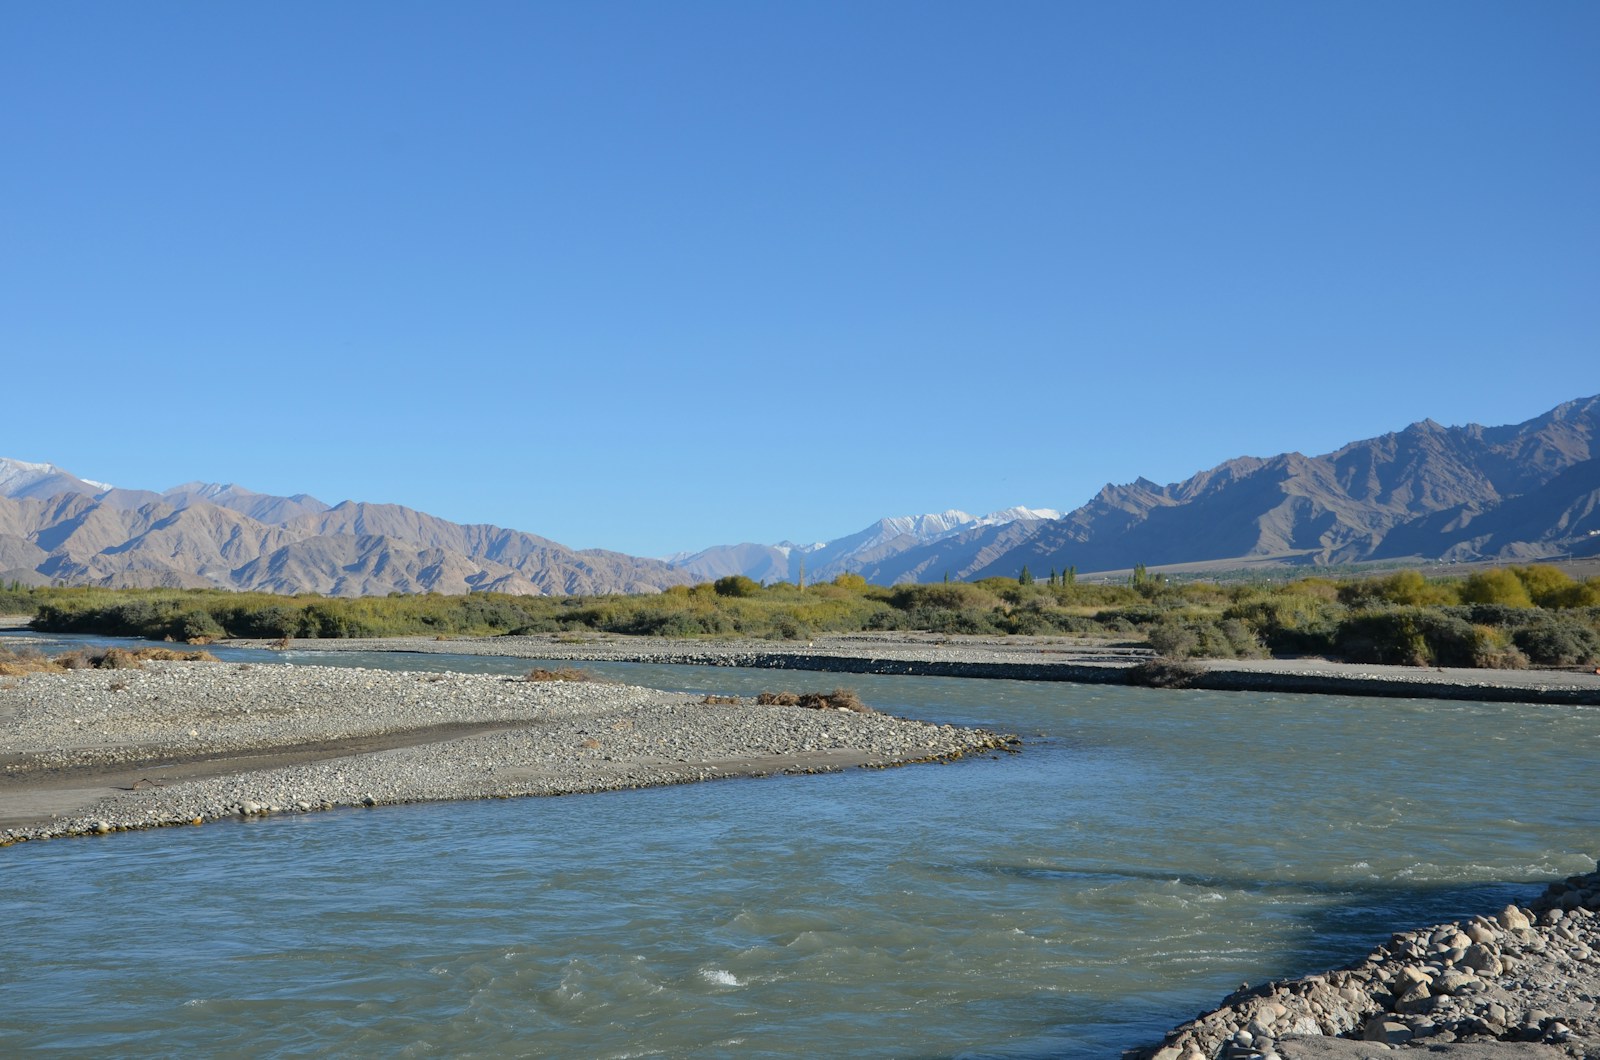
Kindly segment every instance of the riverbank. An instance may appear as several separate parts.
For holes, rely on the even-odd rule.
[[[907,633],[833,634],[805,641],[695,640],[607,635],[553,635],[432,638],[298,639],[286,645],[296,651],[385,651],[485,655],[559,660],[641,662],[799,670],[846,674],[958,677],[1113,684],[1138,683],[1152,676],[1142,668],[1158,661],[1155,653],[1141,644],[1086,637],[976,637]],[[1248,691],[1600,706],[1600,677],[1591,670],[1504,670],[1431,668],[1331,662],[1319,659],[1255,659],[1251,660],[1193,660],[1166,674],[1183,687],[1219,691]],[[247,647],[269,647],[273,642],[237,639],[226,643]]]
[[[988,732],[835,709],[702,701],[697,697],[613,684],[291,665],[258,666],[217,663],[148,663],[141,670],[85,670],[0,679],[0,845],[25,840],[204,822],[250,815],[414,802],[594,792],[718,779],[940,761],[1011,746],[1009,738]]]
[[[1398,934],[1362,961],[1335,971],[1238,991],[1215,1010],[1172,1031],[1162,1043],[1127,1053],[1128,1060],[1353,1060],[1403,1051],[1463,1060],[1526,1060],[1600,1057],[1600,875],[1599,871],[1553,884],[1527,908],[1508,906],[1497,914]]]

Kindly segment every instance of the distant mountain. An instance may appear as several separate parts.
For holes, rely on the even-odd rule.
[[[830,580],[842,573],[851,573],[886,561],[909,550],[979,528],[1060,518],[1060,511],[1015,507],[980,517],[955,509],[938,513],[884,518],[853,534],[830,541],[804,545],[785,542],[775,545],[744,544],[715,546],[695,553],[681,553],[666,561],[701,582],[740,573],[761,582],[798,581],[803,573],[807,581]]]
[[[827,542],[722,545],[660,561],[599,550],[578,551],[528,533],[487,525],[461,525],[398,505],[345,502],[331,506],[304,494],[278,498],[229,484],[188,483],[159,493],[82,479],[54,465],[0,459],[0,580],[38,584],[204,587],[353,595],[405,592],[559,594],[640,593],[739,573],[764,582],[828,580],[848,571],[879,584],[1017,575],[1025,565],[1036,575],[1071,567],[1083,574],[1169,565],[1333,564],[1392,559],[1533,561],[1566,556],[1600,556],[1600,405],[1600,396],[1574,400],[1517,425],[1446,427],[1428,420],[1315,457],[1295,453],[1233,459],[1178,483],[1109,485],[1072,512],[1017,507],[979,517],[957,510],[882,519],[851,535]]]
[[[873,582],[1017,575],[1025,564],[1036,574],[1072,567],[1083,573],[1175,564],[1275,561],[1302,564],[1331,564],[1383,559],[1535,559],[1600,554],[1600,469],[1595,464],[1600,426],[1600,396],[1575,400],[1520,425],[1445,427],[1429,420],[1316,457],[1290,453],[1268,458],[1241,457],[1164,487],[1143,478],[1124,486],[1108,485],[1092,500],[1059,520],[975,528],[860,567],[860,573]]]
[[[108,484],[83,480],[51,464],[26,462],[0,458],[0,496],[17,498],[34,497],[44,498],[65,492],[97,493],[112,489]]]
[[[657,591],[690,579],[663,562],[599,550],[573,550],[547,539],[493,526],[457,524],[404,507],[346,502],[333,507],[304,494],[278,498],[232,485],[190,483],[161,493],[123,489],[79,478],[55,466],[0,459],[0,581],[99,585],[111,587],[217,587],[285,593],[308,592],[348,596],[431,591],[454,593],[481,591],[543,595]]]

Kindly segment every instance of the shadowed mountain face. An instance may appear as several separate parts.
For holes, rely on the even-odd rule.
[[[1059,520],[1005,527],[984,527],[924,545],[858,570],[872,582],[1015,576],[1025,564],[1035,573],[1070,567],[1087,572],[1169,564],[1266,560],[1323,564],[1412,557],[1464,560],[1496,557],[1525,560],[1600,554],[1596,458],[1600,419],[1600,396],[1572,401],[1526,423],[1501,427],[1443,427],[1429,420],[1316,457],[1292,453],[1265,459],[1242,457],[1165,487],[1142,479],[1124,486],[1107,485],[1093,500]]]
[[[162,494],[89,482],[52,467],[0,459],[0,581],[97,585],[109,587],[216,587],[284,593],[309,592],[348,596],[435,591],[445,593],[480,591],[546,595],[657,591],[690,579],[662,562],[598,550],[577,551],[536,536],[487,525],[461,525],[395,505],[342,504],[332,507],[305,495],[274,497],[230,485],[186,484]]]

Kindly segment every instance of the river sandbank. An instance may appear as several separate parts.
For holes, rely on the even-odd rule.
[[[960,677],[1111,684],[1139,683],[1141,667],[1157,661],[1156,653],[1141,644],[1087,637],[962,636],[895,632],[823,635],[806,641],[696,640],[593,634],[429,638],[415,636],[335,640],[299,639],[287,643],[291,650],[376,651],[485,655],[559,660],[641,662],[915,676]],[[1600,677],[1590,669],[1553,670],[1545,669],[1501,670],[1397,666],[1278,658],[1241,660],[1194,660],[1183,665],[1182,687],[1221,691],[1250,691],[1600,706]],[[275,642],[236,639],[225,643],[246,647],[266,647]]]
[[[997,734],[846,710],[703,701],[698,697],[614,684],[311,666],[152,662],[137,670],[83,670],[0,678],[0,842],[205,822],[247,815],[409,802],[594,792],[708,780],[938,761],[1011,747],[1013,740]]]

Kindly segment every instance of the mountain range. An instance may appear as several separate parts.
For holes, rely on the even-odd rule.
[[[1595,445],[1600,430],[1600,396],[1571,401],[1525,423],[1496,427],[1445,427],[1428,420],[1318,456],[1289,453],[1267,458],[1241,457],[1164,487],[1142,478],[1128,485],[1107,485],[1089,502],[1056,521],[1010,523],[966,531],[857,569],[874,584],[949,577],[964,580],[1055,568],[1091,572],[1185,564],[1224,566],[1268,562],[1318,566],[1384,560],[1537,560],[1600,555],[1600,462]]]
[[[847,570],[877,584],[1007,576],[1070,569],[1086,573],[1181,565],[1225,567],[1255,564],[1326,565],[1385,560],[1466,561],[1497,559],[1523,561],[1600,555],[1600,396],[1574,400],[1519,425],[1446,427],[1428,420],[1318,456],[1289,453],[1267,458],[1240,457],[1168,486],[1141,479],[1126,485],[1108,484],[1086,504],[1068,513],[1017,508],[978,520],[959,512],[880,522],[853,536],[816,546],[720,546],[670,560],[701,578],[740,572],[758,580],[795,577],[801,560],[808,574],[822,579]]]
[[[818,581],[853,572],[876,584],[1017,575],[1072,568],[1081,573],[1188,564],[1221,567],[1258,563],[1321,565],[1383,560],[1534,560],[1600,555],[1600,396],[1573,400],[1521,425],[1445,427],[1428,420],[1318,456],[1239,457],[1174,484],[1109,484],[1087,503],[1070,512],[1018,507],[979,517],[958,510],[882,519],[856,533],[827,542],[721,545],[656,561],[602,550],[575,550],[535,535],[485,524],[461,525],[401,506],[347,501],[331,506],[303,493],[281,498],[230,485],[189,483],[158,493],[83,479],[52,465],[0,459],[0,581],[128,586],[214,587],[354,596],[403,592],[558,594],[644,592],[741,573],[759,581]]]
[[[475,591],[551,595],[649,592],[688,582],[690,577],[663,562],[600,550],[574,550],[542,537],[489,525],[462,525],[397,505],[348,501],[331,506],[305,494],[279,498],[230,485],[191,483],[162,492],[121,489],[73,476],[55,466],[0,459],[0,581],[111,586],[215,587],[284,593],[307,592],[347,596],[411,592],[461,593]]]
[[[761,582],[787,581],[792,582],[826,580],[884,562],[911,549],[930,545],[965,532],[1020,522],[1029,524],[1062,518],[1058,510],[1015,507],[980,517],[955,509],[937,513],[883,518],[858,532],[831,541],[799,545],[787,541],[776,545],[743,544],[714,546],[695,553],[679,553],[666,560],[698,581],[714,580],[732,574],[742,574]]]

